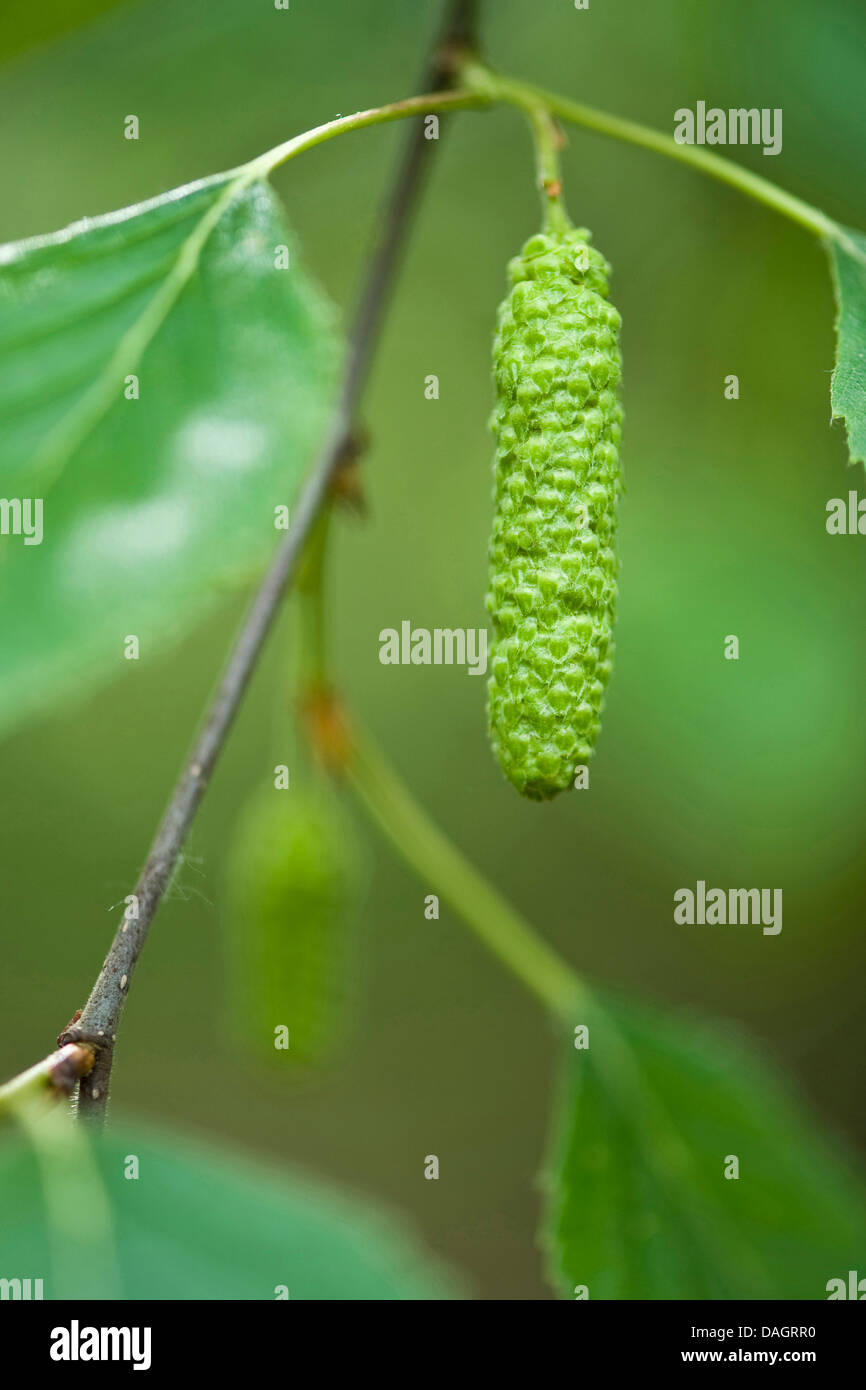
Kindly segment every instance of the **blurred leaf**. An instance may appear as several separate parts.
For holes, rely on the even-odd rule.
[[[837,359],[831,382],[831,401],[833,417],[845,419],[851,463],[866,463],[866,234],[850,228],[840,228],[840,237],[829,242],[829,249],[837,307]]]
[[[43,0],[37,5],[31,0],[4,0],[2,25],[0,29],[0,61],[4,61],[20,52],[39,44],[44,44],[118,6],[121,0]]]
[[[26,546],[23,534],[0,539],[0,598],[5,614],[0,682],[0,729],[45,703],[122,670],[124,636],[138,636],[142,657],[150,657],[230,584],[266,562],[276,543],[273,507],[290,503],[324,421],[336,365],[330,310],[289,257],[291,269],[275,269],[275,247],[292,245],[280,206],[267,184],[221,175],[138,206],[79,224],[55,234],[0,248],[0,491],[5,498],[44,498],[44,541]],[[139,399],[127,399],[124,383],[131,374],[139,379]]]
[[[286,1285],[291,1299],[343,1300],[458,1299],[463,1293],[448,1273],[423,1253],[396,1223],[298,1174],[288,1177],[245,1159],[165,1135],[113,1129],[99,1144],[96,1155],[111,1206],[121,1283],[111,1296],[129,1299],[218,1299],[273,1300],[277,1286]],[[51,1278],[51,1247],[59,1238],[47,1215],[39,1169],[28,1146],[12,1140],[0,1146],[0,1263],[5,1277],[43,1277],[47,1298],[81,1297],[71,1265],[68,1285]],[[130,1155],[139,1159],[139,1178],[126,1178]]]
[[[75,1123],[68,1107],[39,1098],[16,1106],[14,1117],[29,1141],[40,1198],[45,1215],[46,1247],[44,1256],[40,1253],[39,1274],[28,1276],[28,1264],[19,1265],[13,1277],[42,1277],[48,1296],[52,1287],[75,1289],[77,1298],[111,1298],[118,1287],[118,1270],[114,1250],[110,1203],[85,1126]],[[14,1180],[6,1191],[3,1180],[3,1161],[0,1149],[0,1264],[10,1251],[5,1240],[15,1221],[3,1209],[13,1203],[16,1187]],[[20,1218],[24,1223],[29,1219],[25,1211]]]
[[[337,1040],[354,948],[353,909],[358,894],[357,855],[348,824],[329,790],[278,790],[271,786],[256,794],[242,810],[228,867],[230,948],[227,975],[238,1031],[245,1043],[272,1060],[308,1062],[330,1049]],[[275,1050],[275,1027],[284,1025],[289,1031],[289,1050]]]
[[[823,1299],[827,1281],[857,1267],[866,1243],[866,1215],[862,1190],[841,1159],[740,1042],[699,1022],[674,1021],[626,1003],[607,1004],[587,1012],[591,1046],[571,1051],[564,1090],[561,1131],[549,1179],[549,1207],[546,1240],[553,1282],[571,1299],[576,1285],[587,1285],[590,1299]],[[723,1177],[729,1155],[739,1158],[739,1179]]]

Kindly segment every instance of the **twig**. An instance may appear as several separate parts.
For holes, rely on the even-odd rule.
[[[96,1049],[95,1066],[80,1082],[80,1113],[100,1120],[105,1114],[117,1027],[133,974],[152,920],[179,860],[193,820],[285,592],[294,577],[307,538],[341,464],[351,447],[357,412],[383,316],[388,290],[393,282],[433,142],[426,140],[419,124],[409,138],[385,208],[382,234],[369,268],[350,335],[346,369],[327,440],[300,495],[290,527],[247,614],[196,742],[176,785],[135,890],[133,909],[128,908],[80,1019],[60,1035],[63,1043],[86,1042]],[[472,44],[476,0],[449,0],[444,28],[424,79],[424,89],[451,83],[457,51]]]

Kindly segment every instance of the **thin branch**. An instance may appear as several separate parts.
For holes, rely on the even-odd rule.
[[[204,722],[160,824],[134,894],[135,901],[126,912],[80,1019],[60,1035],[63,1043],[87,1042],[96,1049],[96,1064],[80,1082],[80,1113],[100,1120],[105,1113],[117,1028],[133,974],[151,923],[180,858],[186,838],[283,597],[295,575],[309,533],[328,496],[334,477],[351,448],[357,413],[391,287],[433,145],[418,124],[409,139],[385,206],[380,240],[372,258],[351,332],[345,373],[327,439],[301,492],[290,528],[278,550],[245,619]],[[451,84],[457,50],[471,45],[474,0],[450,0],[442,33],[424,78],[424,88]]]

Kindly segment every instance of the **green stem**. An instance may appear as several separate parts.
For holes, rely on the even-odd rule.
[[[503,101],[525,110],[541,106],[558,117],[605,135],[622,140],[678,160],[735,188],[794,221],[818,236],[839,239],[843,231],[839,224],[811,205],[780,188],[771,182],[723,157],[696,146],[677,143],[673,137],[637,123],[547,91],[534,85],[496,74],[477,62],[471,61],[465,64],[460,75],[467,88],[492,101]]]
[[[268,175],[277,167],[296,155],[328,141],[343,133],[410,117],[445,110],[457,110],[487,105],[487,98],[479,91],[449,90],[414,97],[340,117],[307,131],[276,146],[250,161],[227,172],[228,177],[236,176],[245,184]]]
[[[559,1021],[573,1022],[577,1004],[588,1001],[588,991],[576,974],[484,878],[433,823],[375,746],[353,729],[349,776],[357,793],[394,847],[419,877],[437,890],[454,908],[478,937]]]
[[[471,56],[464,61],[459,74],[467,89],[488,102],[506,101],[519,107],[527,117],[531,128],[535,147],[539,189],[541,194],[546,230],[553,233],[561,233],[571,228],[571,223],[562,200],[562,183],[559,153],[561,136],[546,102],[519,83],[509,83]]]
[[[71,1095],[77,1081],[93,1067],[93,1050],[85,1045],[67,1044],[0,1087],[0,1114],[14,1114],[38,1100],[52,1100]]]
[[[16,1076],[0,1087],[0,1115],[11,1113],[39,1098],[45,1099],[54,1094],[49,1070],[44,1060]]]
[[[562,195],[562,180],[559,153],[559,132],[548,108],[536,103],[526,108],[535,143],[539,185],[545,217],[545,229],[552,234],[563,234],[571,228],[571,222],[566,211]]]

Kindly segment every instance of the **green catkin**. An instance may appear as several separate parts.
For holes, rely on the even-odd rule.
[[[563,223],[562,228],[533,236],[508,266],[513,289],[500,307],[492,360],[497,402],[491,422],[496,437],[495,498],[487,607],[494,625],[487,698],[491,745],[504,772],[520,792],[535,800],[547,799],[573,785],[575,768],[587,762],[598,736],[604,691],[611,672],[617,563],[614,547],[622,410],[616,395],[622,369],[618,339],[620,315],[607,300],[609,265],[590,243],[590,232]]]
[[[238,1033],[254,1048],[278,1058],[307,1063],[330,1050],[338,1035],[350,961],[352,905],[356,860],[347,825],[329,793],[268,789],[255,795],[242,812],[228,864],[228,896],[230,927],[230,984]],[[274,1050],[275,1029],[281,1026],[289,1029],[289,1051]]]

